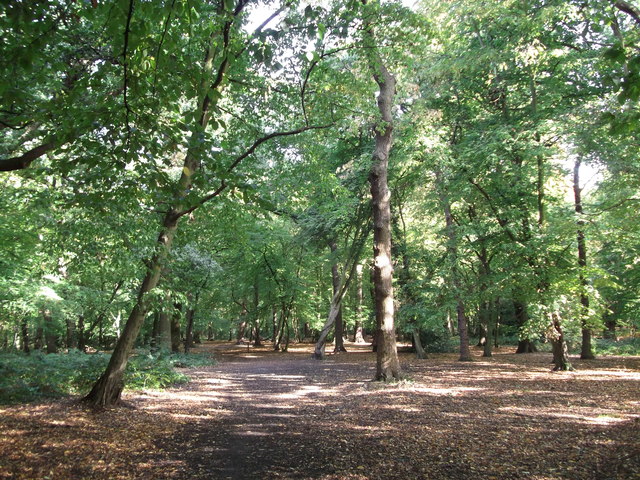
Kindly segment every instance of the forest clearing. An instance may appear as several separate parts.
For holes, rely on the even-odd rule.
[[[313,344],[292,345],[288,353],[221,342],[203,344],[202,350],[214,349],[219,362],[214,366],[190,369],[191,383],[169,390],[124,393],[125,407],[96,411],[70,399],[0,408],[0,478],[25,479],[304,479],[528,479],[543,480],[632,479],[640,476],[640,357],[611,357],[590,361],[574,360],[579,368],[573,372],[551,372],[549,353],[514,355],[512,348],[500,349],[492,358],[482,358],[480,349],[474,350],[474,362],[458,362],[454,354],[435,354],[422,361],[405,352],[399,358],[409,379],[393,384],[371,382],[375,372],[375,356],[368,345],[348,344],[349,352],[328,356],[324,362],[312,359]]]

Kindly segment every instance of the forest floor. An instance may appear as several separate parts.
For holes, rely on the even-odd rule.
[[[478,349],[472,363],[457,363],[455,355],[432,355],[427,360],[416,360],[411,354],[401,354],[401,363],[409,379],[393,384],[371,383],[375,370],[375,355],[366,347],[347,344],[349,353],[329,356],[324,362],[311,359],[311,345],[292,345],[288,353],[278,353],[262,348],[208,342],[197,350],[215,352],[218,364],[188,370],[192,382],[170,390],[126,393],[124,407],[93,412],[72,399],[0,408],[0,478],[31,479],[415,479],[640,479],[640,357],[605,357],[592,361],[574,360],[575,372],[551,372],[550,354],[515,355],[505,348],[486,360]]]

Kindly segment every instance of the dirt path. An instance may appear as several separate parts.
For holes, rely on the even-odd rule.
[[[640,358],[614,358],[575,363],[579,370],[571,373],[550,373],[549,354],[519,355],[499,354],[488,360],[477,357],[473,363],[458,363],[453,355],[439,355],[420,362],[407,353],[401,361],[411,380],[393,385],[381,385],[368,381],[374,376],[374,355],[349,346],[350,353],[333,356],[322,362],[310,359],[310,346],[295,348],[287,354],[217,343],[200,348],[216,350],[219,364],[189,371],[192,383],[163,392],[130,393],[125,396],[130,407],[96,413],[69,401],[7,408],[0,410],[0,478],[129,479],[418,479],[554,479],[640,479]]]

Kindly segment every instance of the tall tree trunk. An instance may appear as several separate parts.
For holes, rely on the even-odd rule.
[[[344,346],[344,330],[341,301],[338,306],[338,311],[335,320],[335,328],[334,332],[335,342],[334,353],[342,352],[346,352],[346,348]],[[334,255],[334,259],[331,270],[332,276],[332,280],[333,296],[336,296],[340,290],[341,286],[341,280],[338,268],[337,258],[335,258],[335,254],[337,251],[337,245],[335,241],[330,241],[329,246],[331,251]]]
[[[85,398],[87,402],[96,406],[108,406],[118,402],[124,387],[123,376],[130,355],[149,308],[147,294],[157,286],[173,242],[180,217],[187,213],[184,203],[186,193],[191,189],[193,176],[200,168],[199,154],[189,147],[186,153],[181,175],[176,185],[174,200],[164,217],[152,257],[146,262],[147,272],[139,288],[136,301],[131,311],[122,334],[118,340],[106,370]],[[197,125],[192,131],[191,139],[198,138],[208,125],[211,113],[217,102],[211,93],[219,89],[232,59],[229,50],[230,31],[236,18],[242,11],[244,4],[239,3],[225,23],[221,36],[212,35],[204,57],[202,82],[196,111]],[[220,62],[214,77],[214,59],[218,53]],[[235,161],[240,162],[241,157]]]
[[[171,319],[169,313],[164,309],[159,313],[158,318],[158,327],[156,341],[156,345],[158,350],[163,352],[167,352],[171,350]]]
[[[594,359],[595,357],[592,346],[592,337],[591,330],[588,324],[589,308],[589,297],[587,294],[587,280],[585,276],[585,272],[587,265],[587,253],[586,240],[584,232],[584,220],[581,218],[583,214],[582,195],[582,189],[580,186],[580,174],[581,158],[577,157],[574,164],[573,185],[575,209],[577,217],[577,240],[580,292],[580,317],[582,333],[581,354],[580,359]]]
[[[71,317],[66,317],[66,346],[68,350],[77,349],[77,344],[76,327],[75,323]]]
[[[185,331],[184,352],[189,354],[189,350],[193,347],[193,327],[195,312],[195,307],[191,306],[193,307],[188,308],[186,313],[185,324]]]
[[[451,270],[452,282],[456,299],[456,307],[458,334],[460,339],[459,356],[460,361],[472,361],[469,345],[468,322],[462,292],[462,285],[460,279],[460,275],[458,262],[457,239],[457,234],[451,210],[450,202],[445,190],[446,187],[440,171],[436,169],[435,173],[438,186],[441,205],[443,209],[445,218],[446,232],[448,240],[447,250],[451,264]]]
[[[386,67],[378,51],[371,16],[375,10],[364,11],[364,52],[373,77],[379,88],[377,103],[380,116],[375,127],[375,145],[369,177],[373,216],[374,281],[376,322],[378,328],[376,370],[375,380],[387,381],[402,378],[397,352],[394,318],[394,302],[392,281],[393,275],[393,267],[391,255],[391,226],[390,193],[388,186],[388,172],[389,156],[393,140],[393,119],[392,110],[396,84],[396,80]],[[362,0],[365,5],[368,1]]]
[[[44,332],[46,344],[46,353],[48,354],[57,353],[56,336],[54,329],[53,320],[50,310],[44,309],[42,313],[44,321]]]
[[[174,309],[171,316],[171,351],[174,353],[179,353],[181,344],[181,326],[180,322],[182,305],[180,304],[175,304]]]
[[[149,308],[147,294],[157,286],[175,234],[178,219],[173,210],[166,214],[162,230],[157,241],[156,252],[148,263],[148,270],[139,289],[135,305],[131,311],[122,333],[115,347],[106,370],[85,398],[87,402],[96,406],[108,406],[116,404],[119,400],[124,387],[123,376],[130,355]]]
[[[262,347],[262,344],[260,334],[260,327],[259,304],[259,285],[257,277],[254,282],[254,288],[253,309],[252,314],[254,326],[254,347]]]
[[[85,320],[84,315],[80,314],[77,319],[76,329],[77,335],[77,349],[80,351],[85,352],[86,350],[85,327]]]
[[[29,340],[28,320],[26,316],[23,316],[21,323],[21,333],[22,349],[24,353],[30,353]]]
[[[364,343],[362,319],[363,293],[363,266],[359,263],[356,267],[356,279],[357,283],[356,288],[356,316],[352,341],[359,344]]]

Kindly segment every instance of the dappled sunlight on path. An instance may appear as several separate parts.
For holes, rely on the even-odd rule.
[[[513,355],[505,348],[490,358],[482,358],[476,349],[473,362],[458,362],[456,354],[433,355],[427,360],[416,360],[411,354],[401,354],[401,362],[408,379],[392,384],[373,383],[375,356],[367,346],[348,344],[349,353],[328,356],[323,362],[311,359],[312,345],[292,345],[288,353],[224,343],[209,343],[196,348],[201,352],[214,351],[218,364],[186,370],[192,382],[169,390],[125,393],[126,408],[95,412],[68,400],[0,409],[0,478],[131,479],[359,479],[482,479],[587,480],[640,478],[640,357],[606,358],[588,362],[571,359],[578,368],[575,372],[551,372],[548,354]]]
[[[363,349],[354,353],[331,356],[322,362],[311,359],[309,346],[284,355],[263,349],[219,345],[219,365],[190,373],[195,380],[184,388],[140,397],[140,407],[169,417],[188,420],[174,437],[165,439],[163,446],[174,460],[175,475],[193,478],[311,478],[326,479],[355,478],[468,478],[472,473],[487,478],[598,478],[614,464],[621,473],[606,478],[623,478],[639,464],[637,427],[640,414],[637,402],[640,371],[620,366],[604,370],[593,369],[562,374],[550,372],[546,355],[500,355],[466,364],[444,355],[420,362],[405,354],[401,359],[410,379],[389,386],[369,381],[374,375],[375,355]],[[627,466],[618,466],[614,452],[622,451]]]

